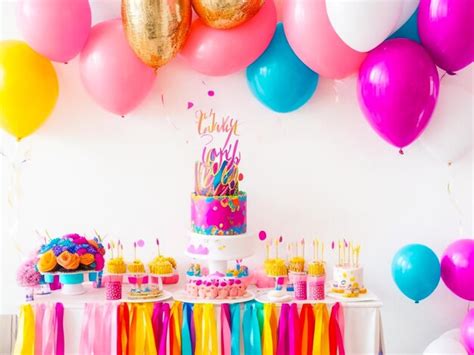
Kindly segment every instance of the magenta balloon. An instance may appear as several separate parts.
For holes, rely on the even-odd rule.
[[[283,16],[284,30],[291,47],[299,58],[310,68],[322,76],[335,79],[342,79],[356,72],[359,68],[366,56],[366,53],[362,53],[355,50],[350,47],[337,35],[330,22],[327,13],[325,0],[285,0],[283,3]]]
[[[444,282],[449,289],[458,296],[469,301],[474,301],[474,239],[462,239],[456,241],[448,246],[441,259],[441,276]]]
[[[18,5],[18,24],[20,29],[29,45],[38,52],[51,60],[59,62],[67,62],[76,56],[82,49],[89,35],[91,27],[91,9],[88,0],[21,0]]]
[[[388,142],[399,148],[405,147],[414,141],[423,131],[431,118],[437,99],[439,87],[439,79],[436,67],[427,52],[416,42],[406,39],[393,39],[384,42],[368,54],[359,71],[358,90],[360,106],[370,124],[379,135]]]
[[[136,107],[149,93],[155,79],[155,73],[153,69],[145,65],[135,54],[128,44],[120,18],[100,23],[93,27],[89,39],[80,56],[80,70],[82,82],[89,93],[102,107],[111,112],[121,115],[125,115]]]
[[[433,58],[434,62],[441,68],[449,72],[455,72],[469,65],[474,59],[474,0],[421,0],[418,12],[418,29],[420,38],[423,45],[429,52]]]
[[[470,354],[474,354],[474,309],[471,309],[465,317],[461,326],[461,337],[463,344],[468,352]]]
[[[265,3],[256,15],[251,19],[243,24],[228,30],[219,30],[207,26],[199,19],[193,22],[191,28],[189,37],[181,53],[185,57],[192,68],[197,71],[208,75],[215,76],[227,75],[241,70],[245,68],[255,61],[265,50],[268,46],[272,38],[276,28],[277,16],[275,5],[273,0],[266,0]]]

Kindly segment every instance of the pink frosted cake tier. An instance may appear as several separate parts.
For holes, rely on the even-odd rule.
[[[237,196],[203,196],[192,193],[191,198],[191,208],[192,232],[205,235],[237,235],[246,233],[246,209],[247,197],[244,192],[240,192]]]
[[[192,298],[209,299],[234,299],[244,297],[246,293],[247,285],[238,278],[219,278],[213,279],[206,277],[201,278],[190,278],[187,283],[185,289],[187,295]]]

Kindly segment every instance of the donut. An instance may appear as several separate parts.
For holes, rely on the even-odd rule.
[[[80,256],[80,263],[87,266],[91,264],[95,261],[95,259],[94,255],[89,253],[86,253]]]
[[[57,261],[59,265],[61,265],[64,269],[69,270],[76,270],[79,266],[81,259],[79,255],[70,253],[71,252],[65,251],[64,251],[57,257]]]
[[[49,250],[49,251],[41,255],[40,257],[37,265],[40,272],[49,272],[53,270],[56,267],[57,263],[56,257],[53,251],[54,250]]]

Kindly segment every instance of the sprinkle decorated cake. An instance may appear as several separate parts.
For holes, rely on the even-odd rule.
[[[106,266],[106,270],[108,274],[125,274],[127,271],[127,267],[125,262],[123,258],[123,246],[119,240],[117,243],[111,240],[108,244],[108,249],[111,253],[111,258],[107,261]]]
[[[359,264],[360,245],[353,246],[352,242],[348,243],[344,240],[338,242],[338,263],[333,269],[332,292],[340,294],[345,297],[350,298],[358,297],[363,294],[367,293],[367,289],[364,288],[363,269]],[[334,248],[334,242],[333,244],[333,250]]]

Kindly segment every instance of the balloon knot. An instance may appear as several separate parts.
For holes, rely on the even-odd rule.
[[[450,161],[448,163],[449,168],[451,166],[452,166],[453,163]]]
[[[451,76],[453,76],[458,75],[454,72],[450,71],[446,71],[446,75],[447,74]]]
[[[415,304],[419,304],[419,300],[417,300],[416,299]]]
[[[122,118],[125,118],[125,115],[121,115]]]
[[[63,63],[67,65],[69,63],[67,61]]]
[[[400,148],[399,153],[400,155],[404,155],[404,152],[402,148]]]

